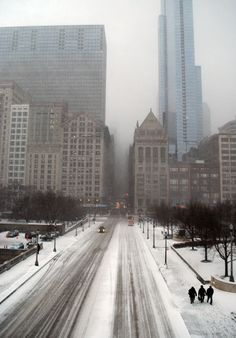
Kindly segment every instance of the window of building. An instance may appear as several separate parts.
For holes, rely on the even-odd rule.
[[[161,147],[161,163],[165,163],[166,161],[166,149],[163,147]]]

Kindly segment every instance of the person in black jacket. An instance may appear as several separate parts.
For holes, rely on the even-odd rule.
[[[214,290],[210,285],[206,292],[207,298],[207,303],[210,299],[210,303],[212,306],[212,302],[213,300],[212,299],[214,291]]]
[[[189,290],[188,292],[190,299],[191,304],[194,303],[195,298],[197,295],[197,293],[194,287],[192,286]]]
[[[204,287],[203,286],[202,284],[198,292],[198,298],[201,303],[204,302],[204,298],[206,295],[206,291]]]

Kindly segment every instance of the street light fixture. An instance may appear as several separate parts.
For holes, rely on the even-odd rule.
[[[167,233],[166,229],[164,234],[165,242],[165,265],[167,265]]]
[[[155,248],[155,225],[153,221],[153,248]]]
[[[38,238],[39,234],[39,230],[37,230],[36,233],[36,255],[35,266],[39,266],[38,258],[39,248]]]
[[[230,224],[229,227],[230,231],[231,243],[231,271],[229,280],[232,282],[234,282],[233,269],[233,238],[234,240],[233,233],[233,224]]]
[[[55,221],[54,230],[54,247],[53,252],[54,252],[58,251],[56,249],[56,223]]]

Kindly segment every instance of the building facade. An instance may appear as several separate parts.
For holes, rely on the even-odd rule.
[[[194,46],[193,17],[192,0],[162,0],[162,14],[159,18],[159,110],[160,118],[167,131],[169,139],[169,152],[176,155],[180,161],[182,158],[182,154],[188,151],[191,146],[197,146],[203,135],[202,114],[201,68],[195,65]]]
[[[63,130],[62,125],[66,115],[67,115],[67,106],[63,103],[50,103],[42,102],[40,103],[32,103],[30,106],[29,129],[28,136],[27,159],[26,185],[35,190],[43,191],[52,190],[56,192],[61,190],[61,174],[62,152]]]
[[[10,129],[9,136],[10,136],[8,156],[8,160],[7,181],[8,185],[26,185],[26,168],[28,136],[29,107],[29,105],[20,104],[22,105],[11,105]]]
[[[151,206],[159,205],[162,203],[168,203],[169,196],[168,193],[168,140],[165,131],[155,116],[151,110],[141,125],[136,127],[134,135],[133,153],[134,187],[133,191],[134,197],[134,213],[145,214]]]
[[[106,41],[104,27],[103,25],[74,25],[72,26],[42,26],[20,27],[4,27],[0,28],[0,78],[6,80],[10,80],[14,81],[25,91],[30,93],[34,101],[54,102],[63,100],[67,102],[70,112],[80,112],[89,113],[105,123],[106,70]]]
[[[111,140],[107,132],[106,128],[89,114],[78,113],[63,123],[63,142],[62,165],[61,187],[63,194],[79,198],[84,204],[96,204],[104,202],[107,200],[108,194],[107,176],[112,173],[107,170],[107,165],[106,164],[112,154],[107,150],[108,144]]]
[[[191,163],[183,162],[173,162],[169,164],[169,186],[170,206],[185,206],[192,202],[200,202],[209,205],[213,206],[220,201],[220,179],[219,170],[218,166],[209,166],[203,161],[198,160]]]
[[[4,186],[7,185],[8,179],[9,154],[9,144],[11,128],[11,124],[12,114],[11,109],[12,109],[11,105],[18,104],[29,103],[30,98],[15,82],[11,81],[2,81],[0,84],[0,186]]]
[[[229,124],[226,128],[230,127],[228,132],[223,132],[223,127],[219,134],[215,134],[208,138],[202,141],[199,146],[199,158],[204,159],[207,165],[213,167],[218,167],[219,171],[220,179],[220,201],[223,202],[227,200],[234,202],[236,201],[236,133],[230,133],[231,128]]]

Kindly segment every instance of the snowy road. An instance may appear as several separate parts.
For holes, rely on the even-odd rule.
[[[0,337],[69,337],[72,333],[75,322],[88,290],[91,284],[112,236],[115,224],[111,219],[106,224],[107,234],[100,234],[96,231],[90,232],[85,238],[80,248],[73,246],[64,254],[52,263],[46,272],[28,296],[26,300],[16,305],[13,312],[0,324]]]
[[[120,234],[119,262],[118,269],[117,288],[115,314],[114,327],[113,336],[121,338],[126,337],[174,337],[175,335],[171,327],[167,312],[163,303],[161,295],[162,290],[159,289],[155,276],[155,272],[150,264],[150,252],[146,250],[144,242],[140,238],[134,228],[123,224]]]
[[[190,337],[179,313],[173,304],[168,290],[150,251],[136,227],[127,226],[127,220],[117,218],[113,219],[109,218],[106,222],[107,233],[99,234],[95,228],[83,233],[83,236],[62,252],[47,267],[42,269],[35,281],[25,285],[24,296],[16,295],[18,291],[7,300],[12,306],[5,306],[7,310],[3,311],[0,323],[0,337],[44,337],[106,338],[113,337],[119,338],[138,337]]]

